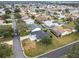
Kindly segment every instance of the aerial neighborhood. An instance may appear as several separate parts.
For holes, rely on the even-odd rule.
[[[67,4],[66,2],[66,5],[64,1],[64,3],[57,3],[53,2],[55,3],[49,2],[30,2],[24,3],[20,2],[22,3],[16,2],[18,3],[14,3],[14,5],[8,4],[7,3],[3,5],[0,5],[0,45],[1,47],[1,44],[3,44],[5,48],[4,52],[5,56],[1,56],[0,57],[12,57],[14,53],[15,54],[14,57],[19,57],[20,53],[17,52],[24,52],[22,53],[26,56],[25,57],[41,57],[42,55],[43,54],[49,52],[53,50],[61,47],[72,43],[76,41],[79,41],[79,6],[74,6],[77,4],[72,3],[72,2]],[[67,54],[64,54],[69,51],[64,51],[63,57],[67,57],[71,56]],[[0,51],[1,50],[3,51],[4,50],[0,47]],[[0,55],[3,54],[2,52],[0,54]],[[50,56],[53,57],[53,54]],[[12,48],[14,49],[12,52]],[[9,53],[7,52],[9,49]],[[70,5],[73,4],[75,5]],[[23,57],[25,56],[21,56]],[[45,57],[47,57],[46,55]],[[7,46],[9,47],[6,47]],[[75,57],[75,54],[74,55]]]

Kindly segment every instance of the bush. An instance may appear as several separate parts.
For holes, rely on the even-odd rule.
[[[9,26],[0,26],[1,27],[0,31],[1,35],[5,38],[12,37],[13,29]]]
[[[6,44],[0,44],[0,58],[4,58],[9,57],[13,54],[12,53],[11,47]]]
[[[11,11],[9,9],[5,9],[5,13],[7,14],[11,14]]]
[[[33,15],[30,17],[33,19],[35,19],[35,16]]]
[[[44,36],[40,41],[42,43],[47,45],[52,43],[52,39],[48,36]]]
[[[17,7],[15,10],[15,13],[19,13],[20,11],[19,7],[18,9]]]
[[[7,21],[6,19],[5,23],[12,23],[12,21]]]
[[[77,19],[76,20],[76,27],[75,27],[79,33],[79,18]]]
[[[6,15],[3,15],[4,19],[8,19],[12,17],[8,14],[4,14]]]
[[[20,19],[21,17],[21,15],[19,13],[15,13],[15,17],[16,19]]]
[[[79,58],[79,44],[78,46],[77,44],[73,46],[72,49],[70,49],[67,55],[68,58]]]

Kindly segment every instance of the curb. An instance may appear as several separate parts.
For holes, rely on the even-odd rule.
[[[21,40],[20,41],[20,42],[23,54],[26,59],[28,56],[27,57],[24,51],[24,50]]]
[[[59,49],[61,49],[68,46],[76,43],[79,42],[79,40],[78,40],[76,41],[75,41],[66,45],[63,46],[52,50],[48,52],[42,54],[34,57],[35,58],[39,58],[39,57],[49,53],[55,51]]]

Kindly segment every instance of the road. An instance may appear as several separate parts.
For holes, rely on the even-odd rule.
[[[74,45],[79,44],[79,42],[75,42],[77,43],[74,43],[70,45],[69,45],[57,50],[49,52],[49,53],[39,56],[38,58],[61,58],[59,57],[65,55],[65,52],[66,54],[69,50],[69,49],[73,47]]]
[[[19,36],[16,24],[16,21],[14,17],[14,13],[13,12],[12,19],[12,24],[13,22],[12,27],[14,31],[13,40],[13,58],[25,58],[25,57],[22,50],[20,40],[20,36]]]

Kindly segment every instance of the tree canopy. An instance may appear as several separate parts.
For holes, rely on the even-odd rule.
[[[42,43],[47,45],[52,43],[52,39],[48,36],[44,36],[40,41]]]

